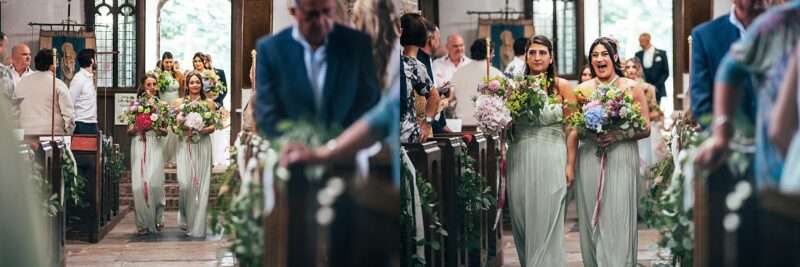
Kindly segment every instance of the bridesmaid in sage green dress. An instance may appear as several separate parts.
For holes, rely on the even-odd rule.
[[[188,130],[185,136],[180,136],[177,146],[177,176],[180,188],[179,203],[179,223],[181,228],[187,231],[187,235],[201,238],[206,236],[208,196],[210,187],[212,160],[212,143],[209,135],[215,131],[215,126],[211,125],[199,131],[200,138],[197,143],[191,142],[191,134]],[[215,112],[214,102],[206,98],[203,93],[202,74],[193,72],[187,75],[186,83],[187,93],[185,98],[179,99],[173,104],[177,107],[184,103],[200,102],[206,104],[211,112]]]
[[[139,234],[152,233],[161,230],[165,205],[164,190],[164,168],[163,151],[165,138],[162,138],[167,134],[166,128],[159,128],[139,129],[134,125],[129,125],[127,133],[133,136],[131,143],[131,173],[137,229]],[[157,77],[149,72],[143,78],[137,97],[152,103],[159,103],[158,92],[156,88]]]
[[[639,162],[637,140],[649,136],[649,125],[644,130],[631,136],[627,136],[614,132],[598,136],[586,136],[581,138],[578,150],[577,178],[576,187],[578,208],[580,237],[583,265],[588,267],[599,266],[635,266],[637,262],[637,181]],[[600,38],[593,43],[590,50],[592,71],[594,78],[579,85],[577,90],[581,92],[598,90],[601,85],[611,84],[630,93],[641,108],[641,113],[644,118],[649,118],[647,102],[644,94],[635,81],[624,78],[618,55],[616,42],[608,38]],[[596,153],[599,147],[606,147],[606,155],[604,185],[600,187],[601,167],[601,159]]]
[[[563,118],[569,115],[562,102],[571,103],[575,100],[567,80],[557,77],[555,71],[552,44],[545,36],[535,36],[528,43],[526,50],[527,75],[545,74],[551,85],[545,89],[549,95],[559,97],[561,104],[547,104],[536,121],[524,120],[514,121],[513,139],[508,152],[508,167],[509,179],[508,193],[512,224],[512,230],[521,265],[526,267],[537,266],[566,266],[566,256],[564,248],[564,216],[566,207],[565,203],[567,190],[573,179],[574,167],[577,143],[577,137],[574,130],[565,127]]]
[[[161,71],[169,73],[171,76],[171,80],[169,86],[162,92],[159,93],[162,100],[168,103],[172,103],[180,97],[180,92],[182,92],[184,81],[184,74],[175,69],[175,62],[171,52],[164,52],[162,58]],[[165,141],[164,156],[165,161],[173,163],[175,162],[175,156],[178,136],[171,132],[169,132]]]

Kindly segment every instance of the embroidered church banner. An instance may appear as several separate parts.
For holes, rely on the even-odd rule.
[[[39,45],[40,49],[47,49],[56,48],[58,61],[57,68],[57,77],[63,81],[68,86],[72,79],[79,69],[77,61],[77,55],[80,50],[89,48],[96,49],[96,39],[93,32],[73,31],[40,31]]]
[[[502,71],[514,58],[513,44],[516,39],[522,37],[530,38],[535,34],[534,27],[532,20],[521,19],[517,20],[491,19],[479,19],[478,37],[481,38],[491,37],[492,46],[494,47],[494,57],[492,61],[492,65]]]

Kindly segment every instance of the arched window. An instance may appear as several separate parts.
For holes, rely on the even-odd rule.
[[[134,88],[136,84],[136,55],[137,51],[136,42],[136,0],[94,0],[93,17],[95,25],[95,32],[97,39],[97,86],[108,88]]]

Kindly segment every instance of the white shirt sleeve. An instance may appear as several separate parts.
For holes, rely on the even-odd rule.
[[[73,131],[75,127],[74,114],[74,109],[73,102],[71,98],[69,90],[62,81],[59,85],[58,94],[59,100],[58,98],[59,105],[64,123],[65,131],[67,135],[72,135]]]

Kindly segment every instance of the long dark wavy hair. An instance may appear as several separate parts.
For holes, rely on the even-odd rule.
[[[151,78],[155,80],[156,82],[158,81],[158,77],[153,73],[147,72],[140,80],[140,85],[137,91],[137,97],[143,97],[145,93],[144,84],[146,80]],[[155,96],[156,98],[160,98],[160,92],[157,87],[155,91]]]
[[[528,58],[528,52],[527,52],[531,45],[536,44],[541,45],[546,47],[552,59],[552,61],[548,66],[546,73],[546,78],[550,81],[550,85],[546,89],[548,93],[557,93],[556,86],[556,81],[555,77],[557,76],[556,61],[552,43],[548,38],[542,35],[536,35],[529,40],[525,46],[525,58],[526,66],[525,75],[531,75],[532,73],[531,67],[527,66]]]
[[[196,77],[201,81],[200,96],[202,100],[206,100],[206,96],[204,92],[203,93],[204,87],[203,89],[204,86],[202,82],[203,81],[203,77],[201,73],[197,71],[191,71],[186,75],[185,82],[185,92],[184,96],[188,97],[189,95],[189,85],[191,78],[192,77]]]
[[[174,60],[173,54],[171,52],[167,51],[162,54],[161,62],[160,66],[160,70],[163,71],[169,71],[173,76],[173,77],[177,78],[175,68],[173,62],[173,66],[172,69],[168,70],[165,69],[163,62],[167,59],[172,59]]]
[[[601,45],[606,48],[613,63],[614,71],[617,75],[621,77],[625,77],[621,62],[619,56],[617,47],[617,43],[614,39],[607,37],[600,37],[593,42],[590,47],[589,54],[590,52],[590,63],[591,61],[591,54],[596,46]],[[593,77],[597,77],[596,71],[593,66],[590,69]]]

